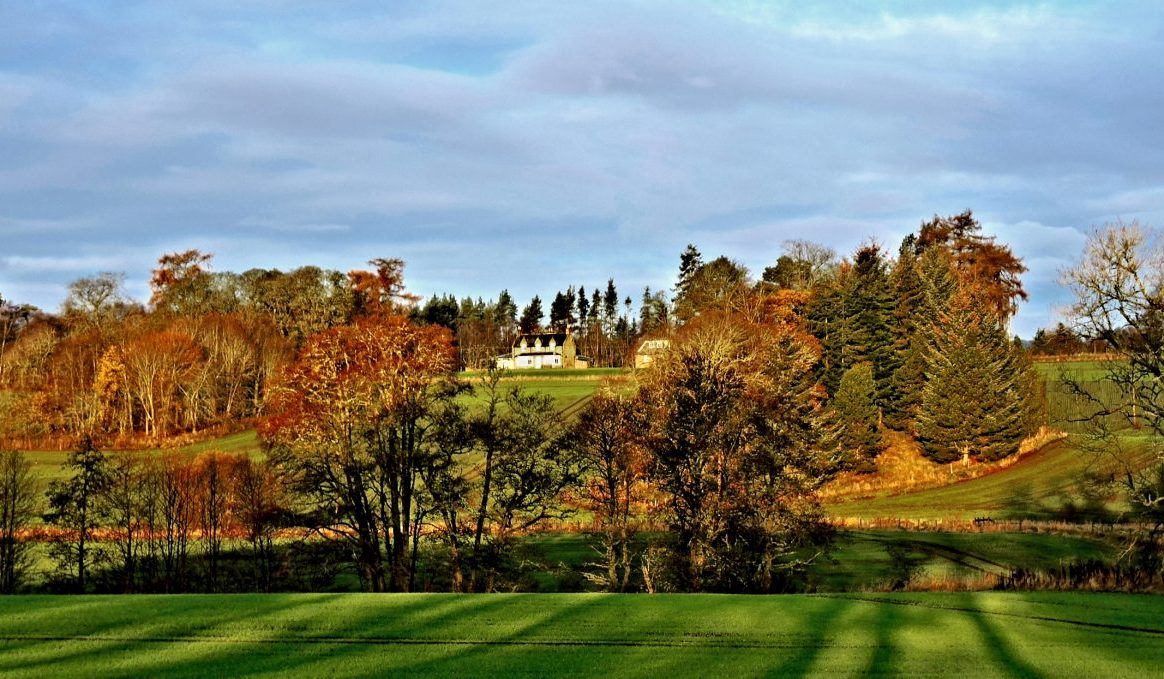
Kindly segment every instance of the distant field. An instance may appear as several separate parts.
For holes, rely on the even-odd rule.
[[[6,597],[0,600],[0,673],[9,677],[138,676],[582,676],[588,677],[869,675],[1146,677],[1156,675],[1164,662],[1164,599],[1151,596],[1057,593],[961,593],[951,594],[760,596],[672,595],[192,595],[101,597]]]
[[[613,385],[617,388],[625,388],[633,372],[625,369],[596,368],[583,370],[524,370],[510,371],[501,383],[503,389],[508,390],[517,387],[525,391],[551,396],[559,410],[567,417],[575,415],[589,400],[598,389],[608,384]],[[480,384],[480,373],[462,373],[461,377],[475,386]],[[474,400],[481,402],[484,397],[478,385]]]
[[[232,453],[245,453],[256,459],[260,459],[264,456],[255,430],[247,430],[242,432],[214,438],[188,445],[171,448],[156,448],[134,451],[141,454],[160,455],[171,452],[193,455],[204,452],[213,451]],[[66,477],[69,473],[61,467],[69,455],[68,451],[34,451],[24,451],[28,459],[32,462],[34,475],[43,482]]]
[[[1057,508],[1075,496],[1074,489],[1081,474],[1090,469],[1099,469],[1096,457],[1082,451],[1069,440],[1048,445],[1011,466],[993,474],[944,486],[907,493],[846,501],[830,505],[829,510],[833,516],[866,518],[887,517],[919,519],[971,519],[984,516],[996,518],[1024,518],[1046,513]],[[1121,439],[1127,446],[1147,443],[1145,438],[1126,435]],[[1139,456],[1146,461],[1151,459],[1150,452],[1144,451]]]

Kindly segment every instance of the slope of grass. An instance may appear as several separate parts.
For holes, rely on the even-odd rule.
[[[1070,438],[1050,445],[993,474],[948,485],[914,492],[838,502],[829,506],[829,511],[833,516],[866,518],[885,517],[920,519],[971,519],[983,516],[998,518],[1018,518],[1045,515],[1077,496],[1076,487],[1082,473],[1102,470],[1102,461],[1080,449]],[[1127,435],[1123,437],[1124,444],[1135,445],[1147,442],[1143,435]],[[1145,449],[1137,455],[1144,464],[1151,458],[1151,452]]]
[[[255,459],[260,459],[264,456],[256,431],[252,429],[220,437],[216,437],[191,444],[172,448],[155,448],[133,451],[135,453],[145,455],[162,455],[168,453],[174,453],[192,455],[213,451],[248,455]],[[45,483],[52,480],[66,477],[69,473],[61,467],[70,455],[68,451],[35,451],[25,451],[26,457],[32,462],[34,477]],[[115,453],[124,451],[106,451]]]
[[[292,595],[88,597],[11,597],[0,600],[0,673],[11,677],[72,676],[709,676],[907,674],[934,676],[1152,676],[1164,662],[1164,628],[1159,597],[1125,595],[976,593],[972,594],[800,596],[770,597],[695,595]]]

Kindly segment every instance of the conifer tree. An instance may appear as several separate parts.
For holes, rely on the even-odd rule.
[[[686,294],[692,278],[697,270],[703,266],[702,256],[699,250],[692,244],[688,244],[685,250],[680,256],[680,264],[677,282],[675,289],[676,296],[676,300],[680,299]]]
[[[843,264],[831,285],[819,289],[809,308],[810,329],[821,342],[823,351],[821,379],[828,393],[835,393],[845,372],[860,362],[872,363],[876,388],[875,402],[880,409],[886,407],[890,401],[892,377],[899,364],[894,344],[894,304],[885,262],[877,245],[868,245],[858,250],[853,261]]]
[[[519,323],[521,333],[530,333],[537,332],[540,328],[542,320],[544,314],[540,298],[536,294],[532,299],[529,305],[524,308]]]
[[[878,424],[879,412],[875,402],[876,387],[873,366],[869,363],[860,363],[846,371],[841,379],[838,389],[830,404],[839,428],[839,440],[849,465],[859,471],[874,471],[873,460],[881,451],[882,447]]]
[[[555,332],[562,332],[566,331],[570,324],[572,313],[573,302],[568,295],[558,292],[551,304],[550,311],[550,327]]]
[[[921,391],[917,414],[917,434],[925,455],[937,462],[949,462],[961,459],[996,460],[1014,453],[1032,427],[1030,366],[1008,338],[1004,326],[990,307],[979,300],[968,301],[963,297],[954,302],[934,330],[932,344],[927,355],[926,382]]]
[[[886,269],[886,263],[877,245],[873,244],[860,248],[854,258],[853,274],[847,291],[850,298],[848,305],[853,315],[854,339],[857,345],[845,368],[848,369],[860,362],[870,362],[875,386],[874,400],[877,408],[887,408],[891,393],[891,379],[899,364],[894,345],[893,326],[894,302]]]
[[[906,339],[904,346],[898,345],[899,363],[891,381],[893,399],[888,414],[889,425],[896,429],[914,432],[917,410],[926,381],[926,372],[936,327],[947,310],[959,287],[948,258],[939,250],[930,250],[917,257],[906,254],[903,249],[903,258],[912,259],[917,281],[910,283],[907,279],[899,290],[902,295],[909,295],[911,300],[907,316],[898,318],[898,330]],[[917,287],[916,295],[908,288],[915,283]],[[903,273],[899,280],[908,278]]]

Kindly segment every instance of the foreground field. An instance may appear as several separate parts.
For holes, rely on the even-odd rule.
[[[1164,599],[1129,594],[968,594],[789,596],[765,597],[697,595],[279,595],[257,596],[23,597],[0,599],[0,674],[7,676],[522,676],[794,676],[808,674],[919,674],[929,676],[1073,676],[1142,677],[1154,675],[1164,661]]]

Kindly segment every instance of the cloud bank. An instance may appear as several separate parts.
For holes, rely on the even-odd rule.
[[[0,8],[0,295],[55,310],[70,280],[105,270],[125,270],[132,292],[144,294],[149,269],[160,254],[193,246],[215,253],[217,269],[319,265],[347,270],[378,256],[403,257],[413,290],[491,296],[506,286],[521,300],[575,284],[590,287],[614,276],[624,295],[671,285],[682,246],[692,241],[707,255],[727,254],[758,272],[775,260],[786,239],[807,238],[847,251],[871,237],[894,249],[898,240],[930,216],[973,209],[989,230],[1027,259],[1030,298],[1014,324],[1027,337],[1066,302],[1056,274],[1078,254],[1088,227],[1119,219],[1164,225],[1164,126],[1158,122],[1164,98],[1164,12],[1153,3],[1095,7],[1061,4],[896,3],[883,10],[843,3],[504,3],[446,2],[389,10],[378,3],[188,2],[9,3]]]

